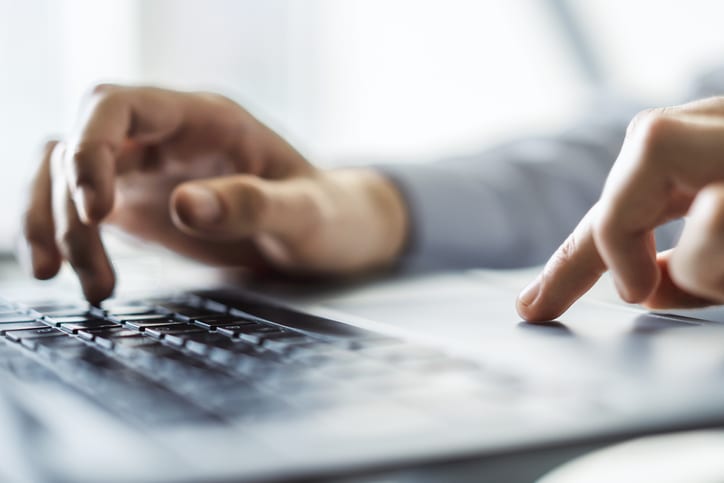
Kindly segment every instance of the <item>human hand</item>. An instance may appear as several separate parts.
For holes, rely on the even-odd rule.
[[[559,316],[590,288],[606,270],[610,270],[619,294],[627,302],[640,303],[651,309],[701,306],[724,302],[724,97],[714,97],[674,107],[645,111],[636,116],[630,125],[620,154],[607,180],[600,199],[551,258],[539,276],[519,296],[516,309],[524,319],[531,321],[551,320]],[[676,248],[656,254],[654,229],[663,223],[684,216],[688,218]]]
[[[403,246],[407,228],[407,216],[401,196],[389,181],[370,169],[319,171],[285,141],[232,101],[216,94],[179,92],[155,88],[102,85],[94,89],[82,111],[79,123],[66,141],[48,142],[34,181],[24,217],[24,237],[35,277],[45,279],[55,276],[66,259],[79,277],[86,298],[96,304],[111,294],[116,280],[99,233],[99,225],[107,223],[141,239],[154,242],[189,257],[214,265],[272,268],[287,272],[344,275],[380,267],[391,262]]]

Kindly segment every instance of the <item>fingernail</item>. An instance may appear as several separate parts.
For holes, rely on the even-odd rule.
[[[216,193],[212,189],[197,185],[186,186],[184,191],[191,199],[191,209],[192,221],[207,224],[215,223],[221,220],[222,216],[222,207]]]
[[[527,307],[531,305],[535,301],[538,296],[540,292],[541,284],[539,275],[535,280],[522,290],[518,297],[518,301],[523,305]]]

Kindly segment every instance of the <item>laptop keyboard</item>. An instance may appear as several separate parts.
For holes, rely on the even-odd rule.
[[[444,387],[452,401],[477,401],[490,405],[492,387],[498,393],[509,388],[506,403],[517,391],[515,377],[486,370],[471,361],[453,358],[445,353],[395,338],[368,333],[335,335],[331,336],[284,325],[271,317],[278,309],[256,303],[256,314],[189,293],[180,297],[112,302],[98,308],[80,304],[53,303],[31,306],[0,302],[0,367],[22,379],[56,377],[114,413],[142,425],[243,422],[304,416],[331,408],[394,400],[402,404],[424,407],[425,395]]]

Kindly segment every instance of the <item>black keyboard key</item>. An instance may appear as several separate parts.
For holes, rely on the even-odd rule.
[[[144,330],[146,334],[157,339],[162,339],[172,335],[176,335],[198,333],[205,333],[205,330],[193,325],[185,323],[176,323],[149,327]]]
[[[200,333],[192,334],[184,336],[186,349],[199,355],[206,356],[213,348],[230,348],[242,343],[223,335],[217,333],[204,331]]]
[[[148,305],[114,305],[116,306],[105,307],[105,314],[116,317],[128,316],[137,315],[150,315],[158,313],[154,308]]]
[[[277,336],[287,333],[281,329],[276,328],[272,327],[262,327],[249,332],[243,331],[238,333],[237,336],[241,339],[252,344],[259,345],[264,341],[265,337],[270,336]]]
[[[80,322],[62,322],[57,325],[59,329],[70,334],[77,334],[81,330],[90,330],[121,327],[120,325],[114,322],[102,319],[90,319]]]
[[[79,330],[78,332],[78,336],[83,339],[94,342],[104,348],[109,349],[113,349],[115,339],[126,337],[144,337],[137,332],[137,331],[120,327],[115,327],[111,328],[102,328]]]
[[[170,315],[165,313],[153,313],[149,314],[139,314],[121,315],[115,316],[112,314],[108,314],[108,317],[121,323],[131,321],[156,320],[167,319],[171,319]]]
[[[141,331],[145,330],[145,328],[150,327],[166,325],[177,323],[178,324],[182,324],[185,322],[179,322],[167,315],[153,315],[149,316],[137,316],[123,317],[120,321],[126,326]]]
[[[178,347],[183,347],[187,341],[188,333],[182,333],[178,334],[168,334],[163,338],[164,343]]]
[[[254,323],[252,322],[235,316],[225,315],[217,315],[199,317],[193,319],[193,323],[198,326],[207,330],[213,330],[220,326],[238,325],[248,323]]]
[[[7,332],[6,336],[10,341],[19,342],[23,339],[27,339],[54,336],[66,336],[63,333],[52,327],[46,326],[42,328],[19,330]]]
[[[44,319],[45,322],[54,326],[60,326],[60,324],[68,323],[66,324],[85,322],[96,318],[92,315],[88,314],[84,314],[82,315],[74,315],[52,316],[45,316]]]
[[[298,333],[286,331],[283,331],[279,333],[270,333],[265,336],[262,342],[265,349],[280,353],[284,353],[292,349],[292,347],[315,343],[314,339],[306,335]]]
[[[38,315],[39,316],[61,317],[68,316],[80,316],[88,314],[90,308],[87,303],[79,303],[75,304],[47,304],[30,307],[30,312]]]
[[[0,315],[0,324],[12,323],[19,322],[30,322],[36,320],[34,317],[17,313],[18,312],[15,312],[3,315]]]
[[[223,315],[224,314],[201,307],[197,307],[185,304],[169,303],[162,303],[157,306],[163,310],[173,314],[180,320],[187,321],[201,317],[210,317]]]
[[[95,342],[102,346],[105,345],[112,345],[113,350],[121,356],[123,357],[130,358],[138,357],[140,348],[155,346],[159,346],[163,347],[159,342],[151,338],[138,333],[133,336],[112,338],[106,340],[110,341],[106,343],[101,343],[97,337]]]
[[[22,330],[35,329],[39,329],[43,328],[48,327],[47,324],[35,321],[24,321],[22,322],[11,322],[0,324],[0,335],[4,335],[10,331]]]
[[[229,337],[235,337],[239,334],[243,332],[247,332],[248,333],[260,329],[270,327],[269,325],[259,323],[255,322],[246,322],[229,325],[221,326],[217,327],[216,331]]]
[[[268,322],[264,319],[243,310],[236,308],[230,308],[229,311],[230,314],[242,318],[259,322],[265,323]]]
[[[79,330],[77,334],[79,338],[91,342],[94,340],[94,336],[92,332],[87,330]]]

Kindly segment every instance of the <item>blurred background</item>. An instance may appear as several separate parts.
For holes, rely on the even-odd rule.
[[[84,93],[98,82],[158,84],[181,89],[210,89],[232,97],[291,140],[314,162],[324,166],[373,160],[414,161],[460,154],[512,137],[554,131],[571,123],[601,90],[613,90],[647,105],[674,103],[682,97],[689,81],[699,72],[724,61],[724,37],[721,33],[724,1],[703,0],[367,0],[0,0],[0,245],[7,245],[18,226],[19,202],[44,140],[68,133]]]

